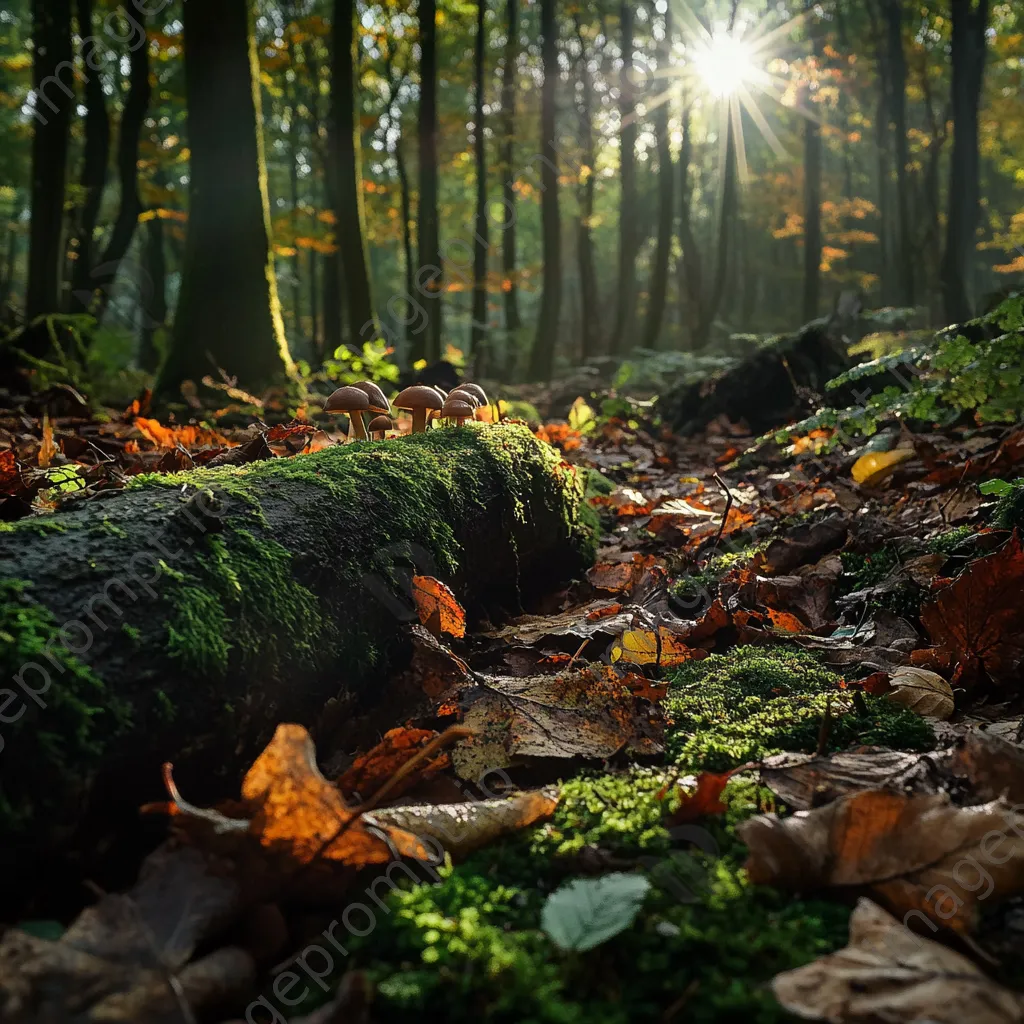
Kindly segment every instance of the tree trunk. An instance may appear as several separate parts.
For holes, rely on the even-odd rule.
[[[500,162],[502,168],[504,221],[502,237],[503,289],[505,300],[505,329],[510,334],[507,342],[510,354],[513,349],[514,333],[520,329],[521,321],[518,306],[518,290],[516,262],[516,207],[514,147],[515,143],[516,77],[519,42],[518,0],[507,0],[507,35],[504,58],[501,95],[503,132]]]
[[[475,54],[475,79],[474,148],[475,157],[476,191],[473,298],[469,353],[473,360],[474,374],[481,375],[483,371],[483,360],[489,353],[480,351],[486,344],[488,326],[487,291],[487,269],[489,248],[487,206],[487,174],[484,102],[486,0],[478,0]]]
[[[4,584],[0,624],[8,639],[0,649],[0,670],[8,688],[0,732],[2,773],[0,883],[6,896],[44,844],[62,847],[86,813],[101,826],[161,795],[161,763],[173,759],[178,786],[198,802],[236,792],[238,775],[281,720],[314,726],[331,697],[366,707],[406,699],[397,685],[381,685],[410,656],[408,625],[417,618],[408,587],[412,571],[444,579],[473,617],[494,608],[517,609],[522,598],[548,591],[579,575],[593,559],[594,544],[579,474],[559,468],[560,456],[521,427],[501,425],[473,431],[433,431],[400,441],[336,446],[317,453],[250,465],[242,478],[230,468],[163,477],[103,502],[82,502],[52,518],[62,529],[36,533],[30,520],[0,535],[0,558],[17,585]]]
[[[899,300],[902,305],[913,306],[915,301],[914,251],[912,241],[912,230],[910,204],[909,161],[906,116],[906,93],[907,69],[903,43],[903,0],[884,0],[883,8],[885,16],[889,73],[889,106],[888,117],[893,129],[897,184],[897,255],[901,293]]]
[[[420,0],[419,11],[421,63],[420,74],[419,147],[419,225],[418,248],[419,269],[415,283],[426,314],[423,329],[415,333],[409,362],[421,359],[434,363],[441,355],[443,266],[440,251],[438,196],[437,54],[436,49],[436,0]]]
[[[285,383],[293,372],[281,315],[270,242],[270,221],[257,58],[249,0],[205,0],[184,5],[186,89],[189,101],[188,137],[191,150],[190,215],[181,293],[171,349],[158,382],[158,392],[171,397],[185,379],[198,380],[221,369],[251,391]]]
[[[132,47],[130,52],[129,91],[122,113],[118,139],[117,160],[120,188],[120,205],[110,238],[98,264],[92,270],[87,287],[93,294],[99,292],[97,319],[102,319],[112,297],[114,285],[121,263],[131,244],[139,218],[144,209],[138,190],[138,166],[140,137],[150,100],[149,61],[148,40]],[[145,16],[139,13],[139,23],[145,31]]]
[[[575,19],[576,31],[580,46],[580,72],[582,91],[579,113],[583,163],[585,169],[581,174],[578,190],[579,215],[577,245],[581,296],[581,358],[585,360],[601,351],[601,306],[595,264],[595,250],[592,233],[596,180],[595,169],[596,157],[593,126],[593,81],[588,62],[588,48],[584,40],[578,14]]]
[[[0,320],[4,317],[5,308],[13,292],[15,270],[18,248],[18,233],[12,224],[7,230],[7,247],[5,255],[3,272],[0,276]]]
[[[680,291],[680,301],[685,295],[686,321],[691,346],[695,346],[703,317],[703,288],[702,273],[699,253],[691,222],[692,188],[690,182],[690,167],[692,159],[691,108],[689,100],[685,100],[682,121],[682,138],[680,156],[680,208],[679,233],[682,258],[680,264],[682,276]]]
[[[673,206],[675,170],[671,159],[671,141],[669,133],[669,102],[668,95],[662,97],[654,113],[654,128],[659,160],[658,177],[659,194],[657,240],[649,294],[649,302],[642,344],[647,349],[656,349],[664,318],[673,232]],[[665,12],[665,38],[659,49],[658,68],[668,68],[672,29],[671,6]]]
[[[292,320],[293,336],[297,342],[302,336],[302,302],[301,253],[295,241],[299,234],[299,147],[298,84],[297,79],[291,84],[291,99],[287,137],[289,154],[289,178],[291,206],[289,219],[294,253],[292,257],[292,280],[291,284],[292,302]],[[296,47],[290,41],[288,45],[290,62],[295,69]]]
[[[31,212],[26,316],[30,320],[44,314],[58,312],[61,307],[60,296],[63,259],[63,221],[70,122],[75,103],[71,34],[71,0],[33,0],[33,86],[35,97],[32,115],[35,120],[32,148]],[[31,346],[36,352],[45,350],[45,332]]]
[[[820,268],[822,243],[821,204],[822,148],[820,128],[816,121],[806,118],[804,124],[804,256],[803,321],[807,322],[817,317],[820,300]],[[808,10],[808,17],[813,19],[810,30],[815,61],[821,62],[821,34],[814,11]]]
[[[974,251],[980,193],[978,135],[978,111],[986,57],[986,32],[989,0],[952,0],[952,100],[954,133],[951,163],[945,249],[942,264],[942,291],[946,320],[954,324],[970,319],[971,311],[969,276]]]
[[[412,237],[412,218],[410,184],[403,151],[404,133],[395,140],[395,158],[400,187],[400,198],[402,221],[402,239],[404,262],[406,309],[404,325],[407,346],[411,344],[412,328],[416,321],[416,310],[418,305],[415,295],[415,286],[414,279],[416,267]]]
[[[153,373],[158,369],[159,357],[154,341],[156,331],[164,327],[168,312],[166,281],[167,276],[163,220],[154,214],[146,223],[144,276],[140,284],[140,295],[148,305],[143,307],[143,321],[141,327],[139,365],[143,369]]]
[[[737,187],[736,142],[734,119],[730,116],[728,120],[725,153],[725,165],[723,169],[723,186],[717,238],[717,253],[712,290],[706,304],[702,304],[702,314],[697,333],[697,348],[708,345],[712,328],[718,313],[724,293],[728,272],[730,253],[729,241],[737,207]]]
[[[631,333],[636,301],[637,206],[636,195],[636,165],[635,154],[637,135],[632,59],[634,44],[634,6],[632,0],[621,0],[619,9],[623,66],[620,77],[620,174],[621,192],[619,222],[618,302],[611,340],[611,348],[614,355],[628,349],[627,335]]]
[[[331,139],[334,149],[334,169],[337,182],[335,211],[339,246],[348,299],[349,337],[356,347],[377,337],[379,328],[373,306],[366,240],[361,167],[360,128],[356,114],[355,67],[355,0],[335,0],[332,33],[333,48],[332,73],[332,124]]]
[[[79,213],[76,244],[72,248],[75,255],[71,303],[72,311],[89,312],[93,298],[92,277],[94,258],[93,250],[100,209],[107,178],[111,133],[102,78],[99,73],[91,71],[91,62],[96,46],[96,39],[92,34],[93,12],[93,0],[78,0],[77,9],[78,33],[82,41],[82,59],[86,66],[85,85],[85,133],[82,170],[80,183],[84,196],[84,202]]]
[[[554,358],[560,320],[562,283],[560,214],[558,192],[558,150],[556,140],[556,93],[558,82],[557,0],[540,0],[541,53],[544,77],[541,93],[541,209],[543,249],[542,295],[537,329],[530,360],[530,377],[535,380],[550,380],[554,367]]]

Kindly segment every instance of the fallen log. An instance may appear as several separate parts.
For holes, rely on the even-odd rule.
[[[314,454],[231,467],[134,478],[124,491],[51,515],[2,526],[0,545],[0,867],[67,836],[111,798],[125,808],[161,796],[160,763],[172,759],[178,781],[226,794],[236,790],[238,775],[282,720],[312,723],[327,699],[343,694],[387,701],[387,671],[405,654],[405,623],[415,616],[407,591],[413,573],[442,578],[471,612],[518,608],[521,598],[574,578],[592,561],[595,539],[580,477],[522,426],[477,424],[380,442],[336,446]]]

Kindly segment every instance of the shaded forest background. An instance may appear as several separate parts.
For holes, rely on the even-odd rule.
[[[165,394],[212,373],[255,390],[319,368],[345,353],[410,366],[462,353],[478,374],[507,380],[544,379],[589,359],[655,350],[715,353],[737,334],[781,331],[828,312],[842,290],[860,290],[867,305],[915,306],[934,325],[964,320],[1024,272],[1024,104],[1024,11],[1008,2],[849,0],[810,5],[754,0],[573,4],[551,0],[420,0],[418,5],[329,0],[34,0],[14,0],[0,12],[0,305],[27,358],[47,362],[63,328],[115,369],[156,374]]]

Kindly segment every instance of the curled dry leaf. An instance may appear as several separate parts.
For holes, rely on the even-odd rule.
[[[659,626],[657,630],[630,629],[623,632],[611,649],[610,658],[613,663],[620,662],[637,665],[655,665],[666,667],[682,664],[687,661],[705,657],[706,651],[689,647],[679,636],[664,626]]]
[[[419,751],[439,734],[433,730],[399,727],[388,731],[377,745],[357,758],[344,774],[335,780],[335,785],[347,799],[360,802],[373,794]],[[425,762],[402,779],[401,783],[390,791],[389,798],[394,799],[418,783],[432,777],[448,765],[447,753],[441,752],[434,758]]]
[[[999,684],[1017,679],[1024,660],[1024,603],[1019,599],[1024,587],[1024,553],[1019,536],[1015,531],[1010,540],[996,552],[971,562],[935,599],[922,607],[921,620],[937,649],[915,653],[914,663],[937,668],[955,669],[952,684],[968,687],[984,682],[987,678]]]
[[[950,717],[954,709],[954,698],[952,689],[947,681],[935,672],[911,666],[902,666],[895,671],[889,680],[890,688],[887,694],[888,699],[922,716],[945,720]]]
[[[1024,747],[984,730],[972,729],[964,737],[952,755],[952,769],[955,775],[969,779],[976,797],[982,800],[991,800],[1003,796],[1014,804],[1024,801]]]
[[[285,854],[293,863],[306,864],[318,859],[357,866],[387,862],[393,858],[392,847],[399,855],[429,860],[429,853],[415,836],[399,831],[390,833],[390,845],[361,825],[358,809],[349,806],[338,789],[323,777],[316,765],[314,746],[308,733],[301,725],[281,724],[271,742],[252,766],[243,781],[242,794],[253,815],[249,830],[265,848]]]
[[[662,564],[661,560],[652,555],[643,555],[636,553],[627,559],[615,562],[605,562],[597,564],[587,572],[587,579],[594,588],[613,594],[627,593],[637,586],[649,569]]]
[[[444,634],[456,637],[464,637],[466,630],[466,616],[464,610],[448,586],[441,581],[429,576],[412,576],[412,594],[421,623],[436,636]]]
[[[804,1018],[825,1020],[833,1024],[875,1024],[918,1021],[939,1024],[1019,1024],[1024,1018],[1024,1007],[1020,996],[994,983],[969,959],[938,943],[915,934],[871,901],[861,898],[851,916],[849,946],[808,965],[779,975],[773,980],[773,992],[783,1008]]]
[[[723,773],[701,772],[696,779],[695,787],[691,793],[688,786],[684,790],[684,782],[680,782],[681,801],[679,807],[667,820],[668,825],[678,825],[692,822],[706,815],[716,815],[725,813],[728,808],[721,800],[721,796],[732,776],[750,766],[744,765]]]
[[[823,805],[841,797],[868,789],[887,789],[902,792],[934,793],[938,791],[940,778],[939,765],[945,755],[918,754],[865,746],[857,750],[839,752],[826,756],[795,753],[782,753],[768,757],[761,765],[761,780],[792,810],[805,810]]]
[[[364,816],[369,822],[391,829],[397,828],[422,838],[427,837],[435,840],[454,857],[461,857],[504,836],[550,818],[558,804],[558,790],[544,790],[519,793],[509,798],[436,805],[420,805],[400,806],[373,812]]]
[[[738,833],[749,848],[748,873],[752,882],[806,891],[820,888],[871,887],[875,898],[901,916],[930,919],[935,925],[963,933],[973,928],[980,899],[1000,901],[1024,890],[1024,815],[1002,800],[962,809],[951,804],[947,794],[909,795],[882,790],[871,790],[838,799],[826,806],[781,820],[772,814],[753,818],[740,825]]]

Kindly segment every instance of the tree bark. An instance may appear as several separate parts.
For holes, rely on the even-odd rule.
[[[412,236],[412,220],[410,184],[403,151],[404,133],[395,140],[395,156],[400,188],[400,205],[403,225],[402,239],[404,262],[405,292],[406,299],[405,338],[407,345],[411,342],[412,328],[416,321],[416,304],[414,279],[416,267]]]
[[[942,264],[942,282],[943,302],[946,318],[951,324],[969,320],[971,313],[969,279],[971,259],[974,253],[980,194],[978,135],[978,113],[986,56],[986,30],[988,18],[988,0],[952,0],[952,81],[951,94],[954,128],[953,147],[951,161],[945,247]]]
[[[142,369],[152,372],[158,370],[159,356],[154,341],[156,331],[165,326],[168,310],[166,287],[167,274],[163,220],[154,214],[146,223],[144,276],[140,284],[140,296],[144,298],[143,319],[141,330],[139,364]]]
[[[26,317],[31,320],[41,315],[59,312],[63,255],[63,217],[71,115],[75,105],[73,61],[71,37],[71,0],[33,0],[33,86],[35,97],[32,114],[35,121],[32,148],[31,211]],[[38,353],[46,348],[45,333],[30,345]]]
[[[682,137],[680,157],[680,206],[679,231],[681,254],[680,268],[682,276],[680,291],[680,301],[685,295],[686,321],[691,346],[695,346],[703,315],[703,286],[701,265],[697,243],[692,229],[691,214],[692,188],[690,182],[690,169],[692,158],[691,109],[690,101],[685,99],[682,120]]]
[[[86,67],[86,74],[84,87],[86,111],[82,170],[80,182],[85,198],[78,219],[76,243],[72,247],[75,257],[72,285],[71,307],[73,311],[88,312],[92,304],[93,292],[91,285],[94,257],[94,238],[107,177],[111,135],[110,125],[102,79],[98,73],[91,70],[91,59],[95,51],[96,39],[92,36],[93,0],[77,0],[78,34],[83,41],[81,55]]]
[[[357,347],[379,336],[379,327],[373,305],[366,237],[362,183],[360,129],[356,115],[355,62],[356,37],[354,29],[356,13],[355,0],[335,0],[332,33],[332,125],[331,138],[334,149],[334,170],[337,182],[335,211],[340,252],[345,282],[350,339]]]
[[[816,121],[806,118],[804,124],[804,260],[803,321],[807,322],[817,317],[820,300],[820,268],[822,243],[821,204],[822,148],[820,128]],[[821,58],[821,34],[812,10],[808,10],[808,17],[814,19],[810,31],[814,58],[820,64]]]
[[[592,232],[592,221],[594,214],[596,175],[596,157],[593,124],[593,81],[588,62],[589,51],[583,36],[580,18],[576,14],[575,21],[576,32],[580,47],[580,74],[582,93],[579,108],[580,132],[584,167],[578,189],[579,217],[577,235],[577,250],[580,278],[581,306],[581,358],[585,360],[601,351],[601,306],[595,264],[595,249]]]
[[[671,156],[671,140],[669,134],[669,104],[667,95],[662,97],[653,117],[659,164],[658,173],[659,198],[657,240],[649,294],[649,302],[642,343],[645,348],[656,349],[664,318],[673,233],[674,169]],[[668,7],[664,16],[665,38],[659,49],[659,68],[668,68],[672,28],[671,7]]]
[[[556,142],[556,93],[558,82],[557,0],[541,0],[540,20],[541,36],[541,52],[544,77],[541,93],[541,210],[543,245],[542,295],[538,323],[530,360],[530,377],[535,380],[550,380],[554,367],[554,360],[561,310],[562,273],[561,268],[561,234],[558,189],[558,150]]]
[[[292,302],[292,323],[293,337],[298,341],[302,336],[302,302],[301,253],[295,241],[299,234],[300,195],[299,190],[299,134],[300,120],[298,114],[298,83],[296,65],[297,48],[290,40],[288,44],[289,61],[297,78],[291,83],[289,117],[287,137],[288,141],[290,198],[291,206],[289,219],[294,253],[292,257],[292,280],[291,284]]]
[[[7,698],[0,730],[2,775],[0,885],[7,889],[44,844],[64,841],[86,813],[101,824],[117,817],[111,806],[135,820],[139,802],[161,798],[161,762],[172,760],[180,789],[201,802],[236,791],[238,775],[281,720],[315,725],[326,701],[338,696],[367,706],[401,697],[382,683],[409,657],[408,623],[418,620],[407,589],[413,571],[447,581],[472,616],[519,602],[578,576],[593,559],[594,541],[579,475],[559,467],[560,456],[521,427],[502,425],[471,431],[432,431],[402,441],[338,446],[310,455],[252,464],[242,478],[231,470],[209,469],[163,478],[102,502],[82,502],[53,518],[62,527],[39,536],[28,523],[0,535],[0,558],[18,587],[4,587],[0,624],[10,635],[0,653]],[[354,504],[338,495],[359,494]]]
[[[913,307],[915,301],[915,282],[910,201],[909,161],[906,115],[906,95],[907,67],[903,44],[903,18],[904,6],[902,0],[884,0],[883,8],[885,19],[889,72],[890,76],[888,93],[889,103],[888,117],[893,129],[897,184],[896,188],[897,208],[897,253],[900,287],[900,304]]]
[[[438,198],[438,164],[436,0],[420,0],[419,13],[421,62],[420,75],[419,147],[419,225],[418,248],[419,269],[415,283],[425,314],[423,329],[414,334],[410,363],[422,358],[434,363],[441,355],[443,266],[440,250]]]
[[[627,348],[627,334],[631,333],[636,301],[637,211],[635,154],[637,133],[632,61],[634,45],[634,13],[632,0],[621,0],[619,11],[623,65],[620,77],[620,172],[621,194],[619,220],[618,302],[611,340],[612,353],[619,354]]]
[[[144,209],[139,193],[138,163],[140,137],[150,100],[149,61],[148,40],[132,47],[130,52],[129,91],[122,113],[118,136],[117,161],[120,189],[120,205],[110,237],[97,265],[92,269],[86,288],[94,294],[100,292],[95,314],[101,321],[112,297],[114,284],[123,259],[130,247],[139,218]],[[139,12],[138,22],[145,32],[145,15]]]
[[[180,298],[170,352],[158,382],[158,393],[173,396],[185,379],[198,381],[204,376],[222,370],[250,390],[285,384],[294,372],[282,321],[270,243],[270,219],[257,58],[249,0],[205,0],[184,6],[186,92],[189,99],[188,135],[191,151],[190,216]]]
[[[516,203],[514,154],[516,122],[516,75],[519,50],[519,23],[518,0],[507,0],[507,36],[504,57],[501,97],[503,132],[500,160],[503,178],[502,188],[504,215],[502,240],[503,287],[505,307],[505,328],[509,335],[507,342],[511,354],[514,346],[514,333],[522,327],[518,306],[517,261],[516,254]]]
[[[486,345],[488,325],[487,292],[487,269],[489,248],[487,206],[487,174],[484,102],[485,96],[485,28],[486,0],[477,0],[477,19],[475,49],[475,88],[474,143],[476,187],[473,297],[469,352],[473,362],[475,376],[483,373],[483,359],[490,354],[481,350]]]

